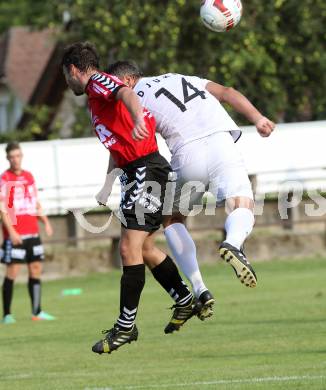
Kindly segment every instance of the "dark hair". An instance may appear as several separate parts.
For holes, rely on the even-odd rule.
[[[62,66],[69,68],[72,64],[78,68],[81,72],[85,72],[89,69],[99,69],[99,57],[97,52],[95,48],[91,43],[87,42],[77,42],[66,47],[63,54],[62,61]]]
[[[139,67],[135,62],[131,61],[118,61],[114,63],[109,65],[108,69],[108,73],[118,77],[118,78],[122,78],[125,76],[135,76],[133,77],[139,78],[143,77],[143,73]]]
[[[6,150],[6,154],[8,154],[12,151],[14,150],[21,149],[20,144],[17,142],[9,142],[6,147],[5,152]]]

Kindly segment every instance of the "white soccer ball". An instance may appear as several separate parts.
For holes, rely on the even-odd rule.
[[[200,11],[200,15],[203,22],[206,27],[216,32],[224,32],[229,30],[236,26],[240,21],[242,14],[242,4],[240,0],[203,0]]]

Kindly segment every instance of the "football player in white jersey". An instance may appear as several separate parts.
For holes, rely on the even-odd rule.
[[[220,256],[231,265],[240,281],[249,287],[256,287],[257,279],[254,271],[242,249],[244,241],[252,231],[254,224],[254,205],[252,189],[242,157],[234,144],[241,135],[241,131],[220,103],[227,103],[253,123],[261,136],[268,137],[274,129],[275,124],[264,116],[251,104],[247,98],[233,88],[229,88],[208,80],[197,77],[177,74],[166,74],[154,77],[143,77],[136,64],[126,61],[120,61],[110,66],[109,73],[115,75],[136,91],[142,102],[153,114],[157,122],[157,129],[167,143],[172,155],[171,165],[177,176],[177,184],[172,215],[164,217],[165,236],[178,265],[191,283],[195,294],[201,300],[208,302],[210,295],[203,281],[198,265],[195,245],[184,223],[190,209],[201,203],[204,192],[208,191],[215,195],[218,202],[225,201],[228,215],[225,222],[226,239],[219,248]],[[104,187],[97,196],[99,203],[106,204],[110,191]],[[134,137],[140,140],[146,137],[145,133],[135,132]]]

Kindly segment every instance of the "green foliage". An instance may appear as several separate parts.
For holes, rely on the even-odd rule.
[[[39,0],[18,0],[12,1],[0,0],[0,34],[4,32],[9,28],[13,26],[29,26],[42,27],[46,25],[50,25],[51,23],[49,19],[51,16],[50,12],[53,12],[53,8],[55,7],[55,2],[52,0],[47,1]]]
[[[92,41],[100,51],[105,67],[108,62],[120,59],[131,58],[137,61],[149,75],[168,71],[201,75],[226,85],[233,86],[243,92],[267,115],[276,120],[294,121],[308,119],[326,119],[326,96],[324,89],[326,82],[326,53],[325,48],[326,2],[322,0],[304,0],[299,3],[295,0],[277,0],[269,2],[258,0],[243,0],[244,14],[239,26],[226,33],[214,33],[204,28],[199,17],[199,0],[178,0],[154,1],[130,0],[110,1],[105,0],[45,1],[20,0],[0,6],[0,31],[9,26],[5,22],[3,7],[7,8],[6,13],[14,15],[13,22],[18,23],[19,16],[22,23],[31,23],[38,27],[45,26],[62,25],[62,16],[64,11],[70,11],[72,21],[69,32],[61,35],[63,41],[86,40]]]
[[[44,129],[49,120],[49,115],[52,114],[54,109],[45,105],[39,106],[27,107],[25,111],[30,115],[31,119],[27,124],[24,130],[25,133],[31,135],[33,139],[42,139],[46,138],[53,139],[57,138],[60,130],[61,124],[58,120],[54,122],[51,127],[51,134],[49,135],[44,133]]]
[[[72,128],[72,137],[75,138],[88,137],[92,135],[91,124],[89,113],[84,107],[77,107],[75,112],[76,120]]]
[[[53,139],[58,138],[61,125],[60,121],[56,121],[51,125],[51,134],[45,134],[44,129],[49,120],[49,115],[51,115],[53,108],[44,105],[40,106],[26,107],[24,112],[29,115],[30,119],[27,124],[23,129],[10,131],[9,133],[0,134],[0,143],[5,143],[11,141],[17,141],[21,142],[26,141],[30,141],[40,139]]]

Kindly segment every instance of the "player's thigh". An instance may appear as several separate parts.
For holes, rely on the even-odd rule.
[[[200,209],[202,206],[202,198],[208,186],[209,180],[207,167],[206,152],[205,150],[206,146],[203,140],[196,140],[182,147],[172,158],[172,168],[176,175],[176,185],[173,206],[173,213],[177,215],[178,213],[186,217],[194,209]]]
[[[253,194],[251,184],[248,175],[244,160],[240,152],[234,143],[231,135],[227,132],[223,132],[221,133],[217,133],[209,137],[208,143],[210,149],[207,157],[209,161],[208,166],[210,181],[209,190],[216,198],[218,202],[228,199],[236,198],[238,199],[243,198],[253,200]]]
[[[120,254],[123,264],[123,265],[127,266],[139,264],[143,264],[143,260],[142,251],[144,242],[146,238],[149,234],[147,231],[137,230],[130,229],[122,227],[121,229],[120,248]]]
[[[157,153],[152,156],[146,161],[136,162],[125,169],[123,177],[122,198],[120,207],[121,224],[127,229],[144,231],[151,233],[159,229],[162,223],[163,217],[162,213],[166,188],[171,172],[171,168],[167,161],[162,156]]]
[[[1,251],[1,263],[6,264],[4,265],[11,266],[24,264],[26,263],[27,253],[26,244],[24,239],[21,245],[13,245],[10,239],[5,239],[2,246]],[[16,268],[17,267],[12,267],[12,269]]]
[[[26,251],[26,262],[29,264],[35,262],[41,263],[44,259],[45,255],[44,248],[43,244],[42,244],[40,236],[34,236],[36,237],[31,237],[24,240],[24,243]]]
[[[26,260],[28,268],[29,277],[38,279],[41,277],[42,269],[42,263],[44,259],[44,248],[42,244],[41,240],[39,236],[25,238],[24,243],[26,251]]]

